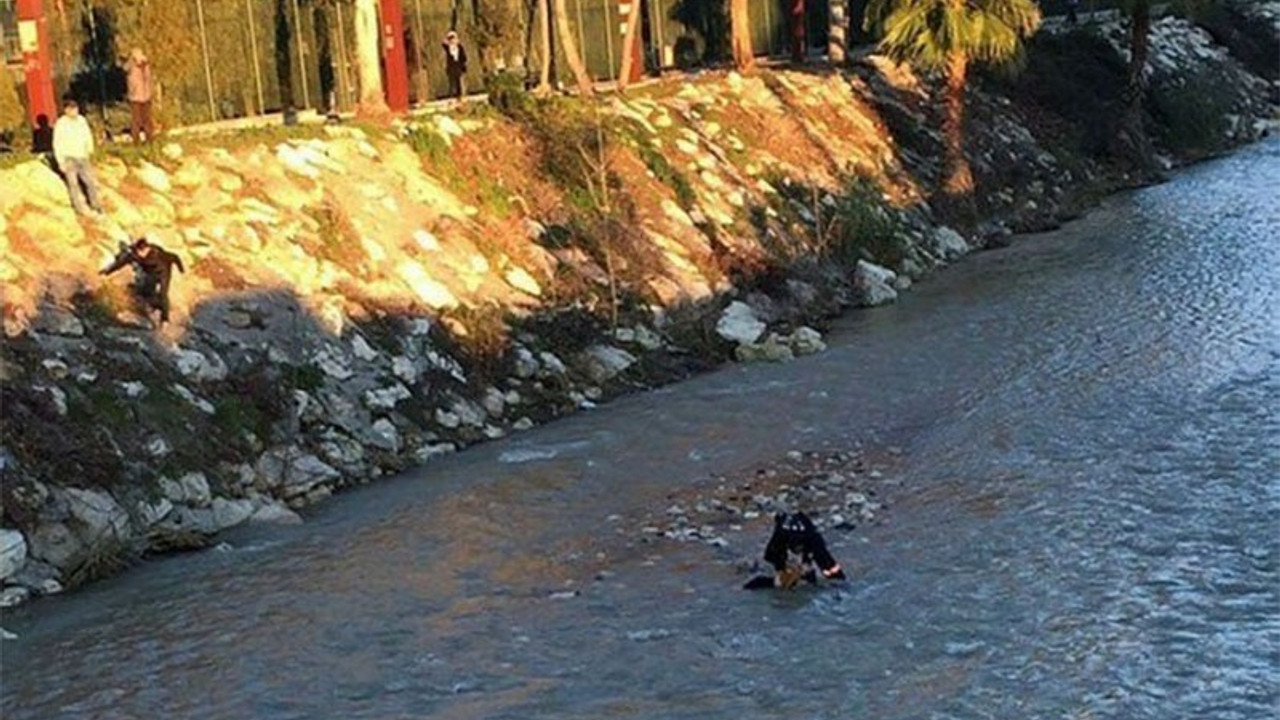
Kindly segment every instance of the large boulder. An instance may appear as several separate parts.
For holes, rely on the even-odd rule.
[[[65,488],[60,491],[66,498],[71,515],[81,526],[81,537],[90,544],[101,538],[113,537],[118,538],[123,537],[128,527],[129,519],[127,512],[107,492],[78,488]]]
[[[319,485],[337,480],[341,476],[338,471],[318,458],[295,447],[279,447],[268,451],[260,457],[255,467],[260,482],[270,489],[278,489],[283,496],[287,498],[303,495]]]
[[[225,379],[228,373],[228,368],[221,358],[212,353],[206,354],[196,350],[178,348],[173,355],[174,365],[183,376],[196,382],[216,382]]]
[[[872,307],[894,302],[897,298],[897,292],[893,286],[897,274],[884,267],[863,260],[859,260],[853,274],[853,283],[859,297],[860,304],[867,307]]]
[[[716,332],[721,337],[731,342],[741,345],[754,343],[762,336],[766,329],[766,324],[757,317],[755,312],[748,304],[738,301],[734,301],[723,311],[716,325]]]
[[[28,535],[29,549],[31,557],[43,561],[56,568],[68,568],[82,557],[85,550],[84,545],[65,523],[57,523],[41,523]]]
[[[19,570],[26,562],[28,550],[26,540],[22,533],[15,530],[5,529],[0,529],[0,580],[7,579]]]
[[[199,507],[207,506],[212,500],[211,489],[204,473],[198,472],[184,474],[177,481],[162,477],[159,482],[161,490],[165,498],[177,504],[184,504]]]
[[[590,377],[597,383],[603,383],[615,377],[630,367],[637,361],[636,357],[626,351],[616,347],[605,345],[595,345],[585,350],[582,355],[582,360]]]
[[[928,249],[937,256],[947,260],[951,260],[965,255],[970,252],[970,247],[966,240],[955,230],[947,226],[939,226],[933,230],[928,239]]]

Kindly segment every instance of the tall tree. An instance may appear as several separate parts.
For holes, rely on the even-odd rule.
[[[946,79],[944,129],[947,168],[946,193],[954,195],[967,194],[973,190],[972,172],[964,150],[964,107],[969,65],[973,62],[1006,63],[1021,56],[1023,41],[1038,28],[1041,17],[1039,6],[1032,0],[870,0],[865,23],[881,32],[880,46],[893,60],[944,72]]]
[[[26,113],[17,88],[13,73],[7,68],[0,65],[0,133],[17,129],[24,124]]]
[[[382,83],[380,45],[381,34],[379,26],[377,0],[355,0],[355,19],[356,63],[359,92],[357,107],[357,114],[368,117],[384,117],[389,114]]]
[[[567,62],[575,78],[581,96],[589,96],[593,94],[592,80],[588,74],[571,27],[565,0],[554,0],[554,11],[557,33]]]
[[[1113,153],[1143,170],[1151,170],[1154,166],[1154,152],[1144,126],[1143,117],[1143,103],[1145,92],[1144,73],[1149,53],[1149,39],[1151,23],[1151,0],[1122,0],[1121,9],[1128,15],[1130,38],[1130,58],[1125,87],[1122,97],[1123,109],[1113,140]]]
[[[730,0],[731,49],[734,62],[739,70],[746,71],[753,69],[755,65],[755,59],[752,44],[749,11],[749,0]]]
[[[537,0],[537,16],[536,29],[539,35],[540,57],[539,82],[535,91],[542,96],[551,91],[550,81],[552,62],[552,51],[549,0]]]

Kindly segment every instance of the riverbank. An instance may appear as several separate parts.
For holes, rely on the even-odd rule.
[[[783,359],[823,347],[814,325],[849,306],[884,304],[930,272],[1014,231],[1052,226],[1128,178],[1087,151],[1088,131],[1020,81],[994,81],[971,98],[970,151],[980,186],[972,214],[950,216],[931,208],[941,143],[927,85],[876,57],[846,73],[711,74],[588,106],[570,101],[528,105],[519,99],[394,129],[342,127],[256,132],[165,146],[154,152],[115,151],[100,165],[109,219],[81,224],[71,214],[56,176],[36,163],[0,170],[0,182],[21,192],[1,197],[6,340],[3,348],[4,604],[89,581],[151,552],[204,546],[214,532],[248,521],[298,521],[296,510],[353,485],[730,359]],[[1217,107],[1221,147],[1253,139],[1268,108],[1265,87],[1230,58],[1185,24],[1163,20],[1153,54],[1173,58],[1170,78],[1217,72],[1232,102]],[[189,270],[174,283],[174,323],[155,333],[127,307],[121,282],[95,276],[120,240],[143,231],[184,258]],[[1201,154],[1165,143],[1169,165]]]

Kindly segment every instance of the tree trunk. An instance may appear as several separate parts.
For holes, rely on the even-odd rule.
[[[732,55],[737,68],[742,71],[752,70],[756,64],[752,45],[749,14],[749,0],[730,0],[731,44]]]
[[[359,92],[357,108],[357,114],[366,117],[384,117],[390,114],[385,98],[382,80],[380,47],[381,34],[379,26],[377,0],[355,0],[355,17],[356,63]]]
[[[849,5],[849,0],[831,0],[829,6],[829,14],[828,61],[833,64],[843,64],[846,60],[846,53],[848,45],[848,37],[849,25],[846,13]]]
[[[964,53],[953,53],[948,61],[945,105],[944,132],[946,147],[947,178],[945,184],[945,192],[950,195],[964,195],[972,192],[974,183],[971,169],[964,150],[964,111],[968,58]]]
[[[618,79],[618,89],[623,91],[630,82],[635,68],[638,53],[639,32],[641,13],[639,0],[631,0],[630,8],[627,18],[626,30],[621,50],[622,54]]]
[[[552,60],[551,25],[550,26],[549,0],[538,0],[537,7],[537,31],[539,35],[540,49],[540,63],[539,82],[535,91],[539,94],[548,94],[551,89],[550,83]]]
[[[789,0],[790,4],[791,56],[792,62],[799,64],[804,62],[807,58],[807,35],[806,0]]]
[[[570,25],[568,13],[565,0],[555,0],[554,10],[557,33],[567,62],[575,78],[581,96],[589,96],[593,94],[592,81],[586,70]]]
[[[1122,100],[1124,109],[1116,132],[1114,153],[1132,163],[1140,170],[1147,171],[1155,168],[1154,151],[1145,131],[1143,120],[1144,70],[1147,62],[1149,46],[1149,34],[1151,23],[1149,2],[1143,0],[1133,4],[1130,14],[1130,44],[1131,56]]]

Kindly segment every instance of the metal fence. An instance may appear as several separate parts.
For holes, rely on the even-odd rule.
[[[152,58],[162,90],[160,106],[171,124],[204,122],[276,112],[289,107],[300,110],[353,109],[356,100],[354,14],[350,0],[164,0],[185,9],[193,60],[181,72],[165,73],[164,58]],[[642,2],[642,41],[647,69],[691,66],[726,58],[728,26],[726,0],[565,0],[569,23],[581,48],[589,74],[597,81],[614,80],[620,63],[623,17],[619,12],[619,2]],[[413,102],[420,103],[443,97],[448,91],[441,40],[448,29],[458,29],[471,57],[466,87],[473,91],[482,89],[485,67],[533,73],[540,65],[541,44],[536,41],[536,0],[507,0],[518,30],[501,49],[490,49],[483,61],[473,39],[484,18],[475,17],[479,3],[454,0],[402,0]],[[55,57],[56,92],[70,93],[101,109],[104,117],[118,112],[125,89],[119,59],[126,53],[111,26],[110,9],[128,5],[107,0],[66,0],[45,5],[52,26],[64,34]],[[753,41],[758,54],[783,56],[790,52],[789,0],[749,0]],[[826,46],[828,0],[807,0],[808,45],[817,48]],[[0,0],[0,53],[11,62],[16,58],[14,0]],[[1081,0],[1081,13],[1113,6],[1116,0]],[[1067,0],[1044,0],[1046,14],[1064,14]],[[851,24],[857,25],[866,0],[850,0]],[[554,63],[559,77],[568,80],[567,65],[558,46]]]

